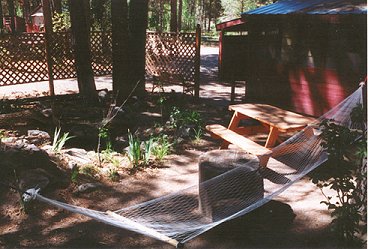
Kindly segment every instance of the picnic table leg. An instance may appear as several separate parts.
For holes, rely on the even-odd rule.
[[[279,134],[279,130],[275,127],[271,126],[270,129],[270,130],[265,146],[266,148],[270,148],[274,147],[275,144],[277,140]]]
[[[228,129],[233,130],[231,131],[235,131],[238,126],[241,119],[241,117],[242,115],[235,111],[229,124]],[[223,142],[220,148],[223,149],[227,149],[230,143],[226,141],[223,141]]]

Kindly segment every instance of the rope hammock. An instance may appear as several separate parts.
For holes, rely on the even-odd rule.
[[[133,206],[113,211],[102,212],[71,205],[47,198],[39,194],[37,190],[32,189],[27,192],[30,197],[66,210],[88,216],[102,222],[118,227],[126,229],[158,239],[179,247],[189,240],[222,223],[248,213],[266,203],[327,160],[328,156],[321,146],[321,139],[316,128],[321,121],[333,119],[335,123],[346,127],[353,127],[350,117],[351,110],[359,104],[363,104],[362,86],[334,108],[319,118],[317,121],[278,146],[272,149],[266,168],[259,168],[255,173],[248,170],[254,164],[252,160],[216,177],[181,191]],[[204,206],[212,206],[212,213],[209,217],[203,210]],[[256,185],[263,191],[248,191],[244,195],[244,189],[255,189]]]

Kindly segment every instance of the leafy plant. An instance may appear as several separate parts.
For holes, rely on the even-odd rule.
[[[79,171],[79,173],[90,177],[94,178],[99,174],[99,170],[95,167],[97,166],[91,165],[85,165],[85,166],[80,168]]]
[[[145,166],[146,164],[147,166],[151,157],[153,145],[153,140],[151,137],[149,140],[144,142],[144,154],[143,158]]]
[[[138,167],[141,159],[141,149],[140,147],[141,143],[139,139],[135,136],[132,135],[129,130],[128,135],[129,146],[128,151],[128,156],[129,160],[133,163],[133,167]]]
[[[194,133],[194,137],[195,141],[199,141],[203,135],[203,131],[202,127],[197,127],[199,128],[193,129]]]
[[[69,136],[69,132],[65,133],[63,133],[60,137],[61,128],[57,128],[56,126],[54,133],[54,136],[52,145],[51,150],[58,153],[61,151],[67,141],[73,138],[75,136]]]
[[[128,142],[129,140],[128,157],[129,159],[133,165],[133,167],[138,167],[141,165],[148,165],[149,163],[154,146],[154,142],[153,138],[151,138],[147,141],[145,141],[141,142],[138,137],[135,136],[128,132]],[[142,147],[141,145],[143,145],[143,149]]]
[[[115,168],[110,168],[108,172],[108,177],[110,180],[116,182],[114,181],[118,181],[119,177],[119,172],[118,174],[117,168],[113,167]]]
[[[111,159],[113,150],[112,147],[111,140],[110,142],[109,129],[103,126],[98,128],[98,140],[97,149],[98,161],[101,167],[101,164],[103,160],[107,161]],[[103,140],[106,144],[106,149],[101,152],[100,154],[101,146],[101,142],[103,142]],[[102,157],[101,158],[101,153],[102,155]]]
[[[71,173],[71,180],[74,184],[75,183],[78,181],[79,171],[79,167],[73,167]]]
[[[170,143],[167,135],[163,135],[155,139],[155,142],[152,150],[152,154],[154,155],[157,160],[161,161],[170,153],[171,143]]]
[[[202,125],[202,120],[201,116],[197,111],[187,110],[182,110],[174,106],[170,114],[170,124],[171,124],[173,128],[177,128],[185,126],[192,126],[195,128],[201,127]]]
[[[320,127],[322,131],[321,136],[323,140],[321,144],[323,148],[329,155],[329,161],[311,173],[312,182],[319,187],[326,198],[326,201],[321,202],[327,206],[331,213],[333,219],[332,226],[339,240],[345,244],[350,246],[360,242],[358,236],[361,229],[360,223],[364,220],[361,210],[366,205],[362,199],[362,195],[358,182],[363,183],[366,189],[366,179],[361,179],[367,176],[358,172],[362,165],[363,159],[366,158],[366,131],[358,130],[352,130],[337,124],[332,120],[321,122]],[[323,188],[327,187],[334,191],[337,196],[331,196],[324,193]],[[354,109],[351,116],[353,120],[357,117],[358,110]],[[354,120],[362,121],[361,117]]]
[[[0,145],[2,140],[4,137],[5,139],[5,130],[1,129],[0,130]]]
[[[71,26],[70,17],[65,13],[60,13],[54,12],[52,17],[53,29],[54,32],[64,32],[68,30]]]

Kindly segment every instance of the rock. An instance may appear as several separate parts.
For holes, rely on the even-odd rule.
[[[22,148],[25,150],[30,152],[30,154],[34,153],[35,152],[41,151],[42,150],[35,145],[33,144],[24,144],[26,145]]]
[[[53,112],[51,108],[46,108],[48,109],[43,109],[41,112],[42,115],[48,118],[52,116]]]
[[[80,157],[87,156],[88,154],[88,153],[85,149],[77,148],[71,148],[69,149],[65,149],[64,152],[65,153],[72,156]]]
[[[68,168],[72,170],[77,167],[78,167],[78,164],[76,162],[70,161],[68,163]]]
[[[102,187],[104,185],[97,183],[87,183],[80,185],[77,189],[77,193],[84,193],[91,192],[97,190],[97,189]]]
[[[87,151],[83,149],[76,148],[72,148],[70,149],[64,150],[64,155],[69,159],[69,163],[71,162],[77,164],[87,164],[92,162],[89,156]]]
[[[47,132],[39,130],[28,130],[27,132],[27,136],[30,137],[36,137],[50,139],[50,135]]]
[[[40,168],[35,168],[37,169],[33,169],[24,171],[20,174],[19,181],[19,188],[23,191],[24,191],[31,188],[38,188],[43,189],[48,185],[50,181],[49,178],[52,177],[51,175],[44,170]]]

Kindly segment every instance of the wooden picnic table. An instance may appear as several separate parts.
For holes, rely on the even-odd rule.
[[[271,148],[275,146],[280,134],[302,130],[307,125],[316,121],[316,118],[305,116],[273,106],[265,104],[254,104],[249,103],[245,104],[229,105],[229,111],[235,111],[229,124],[228,129],[242,135],[251,135],[260,132],[268,132],[268,136],[264,147]],[[257,120],[259,124],[243,126],[238,127],[242,120]]]

